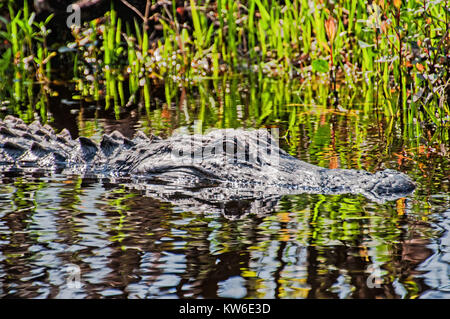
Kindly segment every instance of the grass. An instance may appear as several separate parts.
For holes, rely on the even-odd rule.
[[[147,66],[144,60],[148,57],[156,58],[157,62],[148,69],[132,71],[130,76],[133,92],[137,91],[137,78],[175,78],[183,85],[198,83],[201,79],[229,74],[256,72],[260,81],[264,77],[296,79],[311,78],[312,73],[323,75],[324,81],[328,81],[329,91],[323,93],[334,100],[334,104],[338,105],[338,86],[349,85],[356,90],[362,86],[369,96],[368,101],[377,101],[387,116],[395,116],[408,123],[416,121],[430,121],[437,125],[446,122],[449,115],[448,103],[445,99],[449,84],[449,76],[446,68],[448,47],[448,4],[444,1],[428,3],[413,1],[407,3],[378,1],[373,3],[367,11],[364,1],[342,1],[333,5],[317,0],[312,11],[305,1],[270,2],[257,0],[244,3],[237,1],[197,2],[191,0],[189,9],[192,17],[192,28],[181,27],[174,17],[164,12],[157,18],[163,28],[164,38],[152,43],[154,48],[148,48],[148,38],[143,38],[136,23],[135,30],[139,40],[130,50],[140,50],[140,64]],[[215,8],[215,19],[205,13]],[[105,60],[109,50],[105,50]],[[111,26],[116,22],[110,19]]]
[[[260,84],[266,78],[282,79],[288,83],[301,83],[302,94],[319,103],[327,103],[338,109],[343,107],[341,101],[349,101],[360,92],[364,92],[366,109],[380,109],[385,116],[397,118],[403,123],[413,125],[424,122],[440,127],[449,124],[450,112],[447,97],[450,89],[449,64],[449,1],[374,1],[368,7],[365,1],[353,0],[330,2],[322,0],[295,0],[281,1],[251,0],[246,2],[225,0],[213,1],[190,1],[188,6],[177,8],[172,1],[172,10],[162,10],[151,17],[152,24],[161,26],[163,37],[151,37],[148,27],[150,19],[147,12],[141,14],[140,20],[122,22],[113,6],[103,20],[98,19],[72,30],[74,41],[68,44],[75,52],[70,53],[74,71],[73,77],[78,91],[76,98],[104,100],[106,109],[113,102],[116,115],[127,105],[142,103],[149,109],[152,89],[165,84],[167,103],[171,102],[174,87],[187,87],[198,84],[205,79],[238,76],[254,77]],[[33,32],[32,27],[45,28],[45,24],[27,23],[31,16],[27,7],[15,14],[10,2],[10,20],[3,19],[2,28],[7,50],[2,55],[1,74],[13,79],[11,99],[22,100],[21,81],[17,81],[17,70],[24,74],[23,66],[28,56],[32,56],[35,63],[34,71],[38,80],[48,81],[52,70],[49,51],[45,44],[45,35]],[[183,25],[179,21],[180,11],[190,18]],[[12,63],[16,71],[12,71],[10,65],[13,60],[20,63]],[[267,114],[275,112],[264,107]],[[10,35],[20,32],[18,38]]]
[[[0,16],[0,37],[6,45],[0,53],[0,100],[7,100],[1,103],[5,103],[13,109],[15,113],[25,118],[32,119],[35,112],[39,112],[40,116],[46,121],[47,115],[46,108],[47,96],[52,69],[51,64],[51,60],[57,53],[51,52],[47,46],[46,39],[50,31],[46,27],[53,16],[48,16],[45,21],[35,22],[35,13],[31,13],[28,6],[28,2],[24,1],[23,8],[16,12],[13,6],[13,2],[8,2],[7,5],[10,21]],[[34,93],[32,85],[35,81],[41,86],[38,95]],[[25,111],[20,107],[20,103],[26,100],[29,102]]]

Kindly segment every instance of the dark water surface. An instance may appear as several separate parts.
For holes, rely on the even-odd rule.
[[[0,179],[0,297],[49,298],[215,298],[220,297],[243,298],[450,298],[450,230],[449,159],[446,146],[416,142],[414,137],[405,136],[396,124],[364,112],[332,112],[322,107],[296,111],[298,121],[293,126],[290,115],[277,114],[281,121],[267,119],[263,124],[253,119],[243,107],[227,117],[226,111],[194,111],[163,105],[146,116],[142,110],[128,111],[118,119],[86,104],[71,112],[59,101],[60,106],[52,110],[55,120],[50,124],[58,130],[67,127],[73,136],[88,136],[98,140],[101,134],[117,130],[130,137],[136,130],[167,136],[180,127],[191,132],[199,129],[197,120],[205,112],[203,127],[243,127],[280,126],[282,147],[298,158],[323,167],[364,169],[373,172],[380,169],[391,168],[405,172],[417,182],[418,188],[411,197],[379,205],[358,195],[299,195],[282,197],[272,214],[261,216],[248,216],[233,220],[204,211],[184,209],[125,187],[74,176],[5,176]]]

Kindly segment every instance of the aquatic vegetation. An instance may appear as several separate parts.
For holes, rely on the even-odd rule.
[[[152,92],[164,85],[166,102],[170,104],[177,89],[200,85],[201,81],[211,78],[218,79],[224,76],[251,77],[253,83],[261,83],[264,78],[283,79],[289,86],[301,82],[300,94],[311,103],[326,103],[340,110],[346,102],[363,93],[366,111],[373,110],[398,119],[416,129],[419,123],[425,122],[437,127],[448,126],[450,117],[449,98],[450,93],[449,12],[448,1],[374,1],[368,6],[362,0],[351,0],[334,2],[319,0],[295,0],[281,1],[253,0],[245,2],[225,0],[211,1],[191,1],[182,6],[161,4],[161,10],[151,16],[134,8],[139,15],[139,20],[122,22],[113,6],[105,16],[72,28],[73,41],[60,48],[58,54],[73,60],[73,77],[78,93],[73,98],[104,100],[106,110],[113,101],[116,116],[127,106],[140,103],[150,110]],[[33,55],[36,78],[41,83],[48,79],[52,70],[50,59],[56,52],[50,53],[45,44],[45,22],[40,24],[19,22],[33,20],[25,6],[23,15],[10,13],[11,22],[3,18],[2,29],[7,28],[6,34],[20,33],[19,37],[4,36],[7,50],[2,54],[2,74],[9,74],[10,81],[18,76],[8,64],[19,49],[27,45],[25,52],[19,56],[20,63],[14,67],[24,70],[31,44],[42,45]],[[21,101],[20,82],[13,80],[6,88]],[[40,33],[29,31],[32,26],[39,27]]]
[[[45,104],[52,72],[51,59],[57,54],[49,49],[46,42],[46,38],[50,32],[46,26],[53,16],[49,15],[45,21],[35,22],[35,13],[29,11],[28,2],[25,0],[23,3],[23,8],[15,12],[11,1],[7,3],[10,19],[10,21],[0,16],[0,39],[4,40],[3,46],[5,46],[0,54],[0,99],[5,100],[13,108],[15,113],[31,119],[33,118],[34,114],[37,110],[44,121],[47,117]],[[36,82],[40,85],[40,91],[36,97],[32,84]],[[24,114],[19,102],[28,101],[26,112]]]
[[[127,79],[132,99],[125,103],[121,94],[120,105],[132,103],[140,86],[146,93],[142,94],[148,108],[148,91],[151,85],[156,86],[166,83],[169,77],[180,86],[196,85],[203,79],[235,74],[240,75],[256,74],[259,81],[264,77],[284,78],[288,81],[300,81],[315,90],[314,86],[319,80],[325,87],[315,94],[328,98],[329,103],[339,106],[339,97],[348,98],[362,88],[365,93],[367,103],[373,103],[375,108],[379,108],[388,116],[394,116],[409,124],[426,121],[438,126],[448,123],[450,112],[447,99],[450,85],[449,70],[449,48],[448,5],[445,1],[423,2],[418,1],[400,2],[375,1],[368,8],[364,2],[359,0],[332,2],[300,0],[280,2],[255,0],[246,2],[221,0],[212,2],[190,1],[189,7],[163,11],[151,20],[162,29],[163,37],[149,39],[149,34],[141,25],[142,21],[135,21],[134,30],[127,24],[125,33],[121,33],[121,20],[117,19],[114,9],[110,11],[105,23],[100,26],[87,25],[84,32],[97,35],[101,44],[92,54],[103,55],[104,62],[102,75],[93,77],[106,85],[106,97],[116,97],[116,89],[111,89],[115,84]],[[177,21],[178,12],[188,13],[191,20],[182,24]],[[82,52],[86,42],[78,41],[77,50]],[[91,64],[89,55],[85,64]],[[347,86],[347,90],[341,91],[342,86]],[[113,75],[112,69],[119,71]]]

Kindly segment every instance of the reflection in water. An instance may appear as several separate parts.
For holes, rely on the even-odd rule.
[[[430,241],[428,248],[432,250],[433,254],[424,262],[420,265],[418,270],[422,272],[425,284],[431,288],[420,297],[425,298],[443,298],[450,299],[450,209],[449,209],[436,216],[436,222],[433,227],[440,233],[440,236]]]
[[[14,180],[3,179],[1,189],[0,223],[1,239],[0,245],[1,293],[2,297],[51,298],[87,298],[114,297],[141,298],[171,297],[186,298],[196,297],[305,298],[387,298],[423,296],[447,296],[449,283],[448,244],[448,210],[436,222],[421,222],[407,204],[404,213],[399,217],[394,203],[383,206],[367,203],[363,197],[311,195],[285,196],[273,215],[230,220],[216,215],[193,213],[177,209],[163,202],[118,188],[105,189],[104,185],[76,179],[67,180],[62,178],[52,180],[40,179]],[[81,272],[81,289],[68,288],[66,265],[79,265]],[[380,267],[382,276],[380,288],[369,288],[367,282],[371,264]]]

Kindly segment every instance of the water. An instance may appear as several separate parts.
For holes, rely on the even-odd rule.
[[[129,137],[137,130],[168,137],[176,128],[192,132],[213,127],[281,127],[281,146],[294,156],[311,163],[330,168],[355,168],[373,171],[390,168],[405,172],[417,182],[418,188],[411,197],[379,205],[359,195],[313,195],[307,194],[282,197],[272,214],[245,217],[234,220],[205,211],[193,211],[145,195],[136,190],[76,176],[5,176],[0,179],[0,296],[30,298],[362,298],[450,298],[450,223],[449,166],[448,147],[434,140],[406,136],[399,125],[380,118],[369,112],[334,112],[322,107],[305,110],[294,108],[298,121],[293,123],[288,109],[268,118],[261,124],[253,113],[240,104],[229,112],[229,107],[210,106],[200,111],[193,102],[185,108],[161,103],[161,107],[153,107],[148,117],[142,109],[128,110],[116,118],[95,105],[79,105],[75,111],[68,112],[68,106],[58,100],[49,106],[55,120],[50,124],[57,129],[68,128],[73,136],[88,136],[98,140],[102,133],[109,133],[116,129]],[[204,112],[203,122],[198,121]]]

